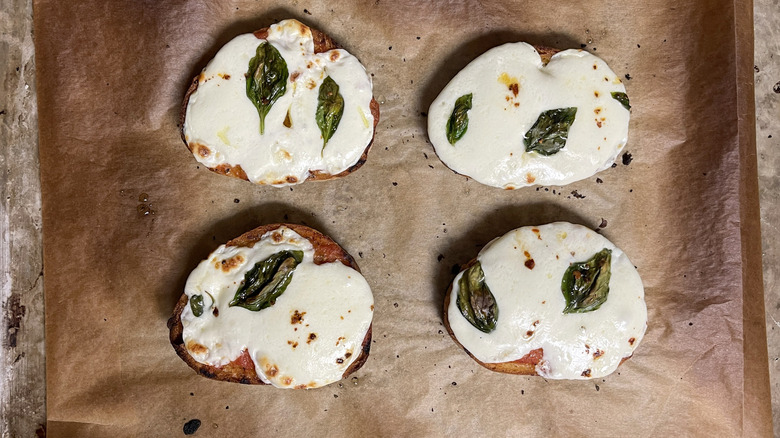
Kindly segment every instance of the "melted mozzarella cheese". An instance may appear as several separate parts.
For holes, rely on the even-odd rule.
[[[516,188],[533,185],[563,185],[586,178],[610,166],[626,143],[630,112],[611,96],[611,92],[625,92],[625,86],[603,60],[583,50],[566,50],[555,54],[545,67],[536,49],[525,43],[510,43],[492,49],[475,59],[456,75],[431,105],[428,115],[428,134],[438,156],[452,170],[471,177],[483,184],[503,188]],[[522,139],[543,111],[577,106],[577,112],[563,149],[551,156],[543,156],[535,152],[527,152]],[[452,146],[446,136],[446,126],[458,97],[472,93],[472,109],[468,111],[468,128],[462,138]]]
[[[270,27],[266,40],[258,39],[252,33],[238,36],[221,48],[199,77],[197,90],[190,96],[186,112],[184,131],[185,138],[198,161],[212,169],[222,165],[239,166],[253,183],[281,186],[301,183],[309,177],[311,170],[335,175],[356,164],[373,137],[373,116],[370,110],[372,95],[371,79],[358,59],[341,49],[315,54],[311,29],[294,20],[286,20]],[[257,110],[246,94],[246,75],[250,61],[256,54],[257,47],[265,41],[276,47],[287,64],[289,75],[285,94],[275,102],[266,116],[264,134],[259,133],[260,118]],[[324,149],[322,136],[315,119],[320,85],[328,75],[335,81],[344,100],[344,111],[338,127]]]
[[[498,318],[495,330],[489,333],[480,332],[464,318],[457,307],[458,281],[464,273],[459,273],[453,282],[448,311],[449,324],[458,341],[475,357],[484,363],[499,363],[518,360],[533,350],[543,348],[543,358],[535,369],[539,375],[554,379],[582,379],[602,377],[612,373],[624,357],[630,357],[644,335],[647,318],[643,286],[639,275],[627,256],[604,237],[582,226],[559,222],[537,227],[522,227],[492,241],[478,255],[487,283],[498,305]],[[597,310],[585,313],[563,314],[565,299],[561,291],[561,279],[571,263],[585,261],[604,248],[612,250],[611,273],[608,298]],[[530,258],[535,262],[525,264]]]
[[[188,297],[203,295],[204,312],[198,318],[187,304],[182,312],[183,340],[190,354],[199,362],[215,366],[222,366],[236,359],[246,350],[254,363],[257,374],[265,382],[281,388],[310,388],[322,386],[340,380],[344,373],[360,354],[362,343],[371,323],[373,314],[373,297],[369,286],[360,273],[338,262],[316,265],[313,261],[314,250],[310,242],[288,228],[283,227],[265,234],[253,247],[231,247],[222,245],[197,267],[188,278],[184,292]],[[295,268],[291,282],[273,306],[256,312],[228,305],[248,270],[271,255],[284,250],[303,250],[304,260]]]

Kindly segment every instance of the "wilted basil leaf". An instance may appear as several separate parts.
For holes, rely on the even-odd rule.
[[[468,112],[472,107],[472,93],[469,93],[458,98],[455,103],[454,108],[446,126],[446,133],[449,143],[453,145],[466,133],[469,121],[468,116]]]
[[[629,111],[631,107],[629,103],[629,99],[626,93],[622,92],[611,92],[611,96],[616,100],[622,104]]]
[[[203,296],[198,294],[191,296],[189,302],[192,312],[195,317],[200,317],[203,313]]]
[[[487,286],[481,265],[478,261],[477,263],[464,272],[458,283],[458,291],[456,304],[461,313],[474,327],[483,332],[489,333],[495,330],[498,314],[498,307],[493,295]]]
[[[589,312],[598,309],[607,299],[611,274],[611,250],[605,248],[588,260],[584,262],[573,263],[565,272],[562,281],[561,288],[566,301],[566,306],[563,312],[564,314]]]
[[[288,78],[288,72],[287,65],[277,49],[269,43],[263,42],[257,47],[256,54],[250,61],[246,77],[246,94],[257,109],[260,119],[260,134],[264,134],[264,124],[265,118],[273,105],[286,91],[286,85]]]
[[[535,151],[542,155],[547,156],[553,155],[558,152],[565,146],[568,136],[568,132],[575,119],[577,107],[569,107],[550,110],[543,112],[538,118],[534,124],[524,136],[524,142],[527,152]]]
[[[272,306],[277,298],[283,293],[291,280],[294,270],[303,258],[303,252],[296,250],[291,251],[286,250],[275,254],[255,264],[246,274],[243,282],[238,289],[233,299],[229,304],[230,307],[237,306],[256,311]]]
[[[339,92],[339,85],[328,75],[324,80],[319,89],[318,103],[316,111],[316,122],[321,132],[323,140],[323,145],[322,150],[323,152],[328,141],[334,134],[338,126],[344,110],[344,101],[343,97]]]

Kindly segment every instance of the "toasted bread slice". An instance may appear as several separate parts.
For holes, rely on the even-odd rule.
[[[289,176],[272,183],[276,185],[288,185],[301,183],[305,181],[323,181],[345,176],[357,170],[366,162],[369,151],[373,143],[374,137],[373,135],[359,159],[347,169],[336,174],[332,174],[319,170],[310,170],[308,175],[303,181],[299,181],[295,178]],[[184,97],[180,110],[179,125],[181,137],[190,152],[196,155],[203,149],[208,150],[206,146],[194,141],[189,141],[185,133],[186,113],[192,94],[196,92],[201,81],[203,73],[194,77]],[[343,47],[326,34],[316,29],[307,27],[311,32],[313,38],[315,54],[323,53]],[[205,166],[210,170],[219,174],[249,181],[248,176],[240,164],[233,165],[229,164],[221,164],[213,167]],[[380,116],[379,102],[372,98],[368,109],[373,117],[373,131],[375,135]],[[252,33],[259,39],[266,39],[270,28],[266,27]]]
[[[449,286],[444,297],[443,322],[453,341],[478,363],[489,370],[508,374],[537,375],[554,379],[587,379],[606,376],[632,356],[646,329],[646,311],[643,288],[636,270],[622,251],[605,238],[582,226],[559,222],[537,227],[522,227],[495,239],[480,252],[480,256],[464,265]],[[606,273],[608,291],[602,302],[590,310],[567,312],[561,281],[567,271],[602,248],[611,251],[612,258]],[[470,304],[456,306],[452,301],[465,271],[473,272],[466,284],[476,284],[468,295]],[[476,325],[461,313],[476,314],[476,309],[492,318],[492,326]],[[526,352],[520,359],[501,362],[500,358],[516,356],[519,351]],[[554,349],[546,358],[544,349],[550,346]],[[590,275],[576,271],[571,275]],[[485,325],[488,317],[479,320]],[[479,264],[476,271],[469,269]],[[568,363],[563,357],[572,358]]]
[[[217,380],[249,384],[267,384],[260,379],[256,371],[254,363],[246,349],[237,359],[225,365],[219,367],[199,362],[192,356],[185,345],[183,334],[182,313],[188,302],[187,294],[183,294],[175,306],[173,315],[167,323],[170,330],[170,341],[178,355],[193,369],[200,375]],[[314,248],[314,264],[318,265],[327,263],[338,262],[360,272],[359,268],[353,257],[331,239],[318,231],[304,225],[288,224],[269,224],[254,229],[228,242],[225,246],[232,247],[252,247],[265,234],[283,227],[289,228],[310,242]],[[361,345],[359,354],[352,364],[347,368],[342,377],[346,377],[361,368],[369,356],[372,332],[372,326],[370,325]]]

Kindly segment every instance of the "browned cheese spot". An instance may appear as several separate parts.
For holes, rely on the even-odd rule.
[[[534,335],[534,331],[533,330],[529,330],[528,332],[527,330],[526,336],[529,337],[533,336]]]
[[[374,309],[374,307],[373,303],[370,307],[370,309],[373,313]]]
[[[314,333],[309,333],[308,338],[306,342],[308,344],[309,344],[317,338],[317,335]]]
[[[292,123],[290,114],[290,110],[288,108],[283,124],[285,127],[290,128],[292,127]],[[282,152],[286,157],[289,161],[290,155],[286,150],[282,150]]]
[[[300,76],[301,72],[297,71],[294,71],[290,76],[290,82],[295,82],[296,79]]]
[[[266,364],[266,374],[270,377],[275,377],[278,373],[279,372],[278,368],[274,365],[272,365],[268,364],[267,366]]]
[[[200,144],[196,144],[196,153],[202,157],[205,158],[209,156],[211,152],[209,148],[204,145]]]
[[[294,176],[285,176],[287,177],[285,179],[287,183],[293,184],[298,182],[298,178]]]
[[[199,82],[204,82],[206,81],[206,77],[204,72],[201,72],[198,77]]]
[[[307,312],[300,312],[296,309],[291,317],[291,324],[301,324],[303,320],[303,318],[306,313]]]
[[[583,371],[581,375],[581,376],[586,377],[590,377],[591,375],[591,371],[592,370],[588,369],[584,371]]]
[[[528,173],[527,172],[526,179],[527,183],[531,184],[535,182],[535,178],[532,174]]]
[[[307,88],[312,89],[313,89],[317,86],[316,85],[315,81],[310,79],[311,80],[308,80],[306,84]]]
[[[299,23],[300,25],[300,33],[305,35],[305,34],[309,32],[309,28],[305,25],[303,23]]]
[[[595,63],[593,66],[594,71],[595,70],[597,70],[597,66]]]
[[[516,188],[513,186],[507,186],[506,185],[505,190],[513,190]]]
[[[208,348],[194,341],[190,340],[191,341],[188,341],[186,346],[188,351],[192,353],[199,354],[204,354],[208,352]]]
[[[227,80],[228,80],[232,77],[229,74],[225,73],[220,73],[218,74],[222,79]]]
[[[524,264],[530,270],[532,270],[535,266],[535,261],[532,259],[528,259],[530,260],[526,260]]]
[[[537,236],[538,240],[542,240],[541,236],[540,235],[540,230],[536,228],[534,228],[533,227],[532,232]]]
[[[602,110],[599,106],[598,108],[594,109],[594,113],[598,115],[601,111]]]
[[[608,82],[609,80],[609,78],[605,76],[604,79],[604,80]]]
[[[517,102],[515,102],[514,105],[515,107],[519,107],[519,103]]]
[[[347,358],[347,359],[351,357],[352,353],[348,351],[348,352],[345,353],[345,358]]]
[[[594,96],[598,98],[600,95],[598,91],[594,91]]]
[[[291,345],[293,349],[297,348],[298,344],[298,342],[296,341],[289,340],[287,341],[288,345]]]
[[[633,346],[634,342],[635,342],[635,338],[633,337],[628,340],[628,341],[631,346]]]
[[[330,60],[333,62],[337,61],[339,58],[340,54],[338,51],[334,50],[332,50],[330,54]]]
[[[601,128],[602,126],[602,122],[600,120],[596,119],[595,120],[596,124],[598,128]]]
[[[599,349],[595,349],[597,350],[593,353],[593,358],[596,359],[597,359],[603,355],[605,353],[601,350]]]
[[[282,383],[286,386],[290,386],[293,382],[293,380],[291,377],[287,376],[281,379]]]
[[[575,270],[572,274],[576,280],[578,280],[580,279],[582,275],[580,271]]]
[[[344,359],[342,358],[337,358],[336,361],[337,364],[342,364],[344,361]]]
[[[219,312],[217,307],[214,307],[213,311],[212,312],[214,317],[218,317],[219,316]]]
[[[528,251],[524,251],[524,254],[526,258],[530,258],[530,253]]]
[[[276,243],[280,243],[283,239],[282,233],[281,233],[277,231],[275,232],[273,232],[271,236],[272,240]]]
[[[234,268],[240,265],[244,261],[244,257],[239,254],[227,259],[221,260],[220,266],[221,270],[226,273],[230,272]]]
[[[347,339],[344,337],[340,337],[337,339],[336,346],[338,346],[339,345],[341,341]]]
[[[508,87],[515,97],[518,95],[519,91],[519,87],[518,83],[513,83],[508,86]]]
[[[294,387],[294,389],[306,389],[307,387],[307,385],[305,384],[299,384]]]

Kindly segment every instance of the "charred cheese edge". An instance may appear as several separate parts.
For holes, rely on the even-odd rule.
[[[225,366],[247,353],[261,382],[281,388],[315,388],[339,381],[361,355],[363,342],[369,332],[373,315],[373,298],[369,285],[360,273],[338,261],[315,264],[315,250],[311,242],[285,225],[266,233],[251,246],[220,246],[190,274],[185,286],[185,294],[188,300],[197,295],[203,296],[203,314],[195,316],[189,304],[181,310],[182,342],[187,352],[195,361],[215,367]],[[282,250],[303,250],[303,260],[295,269],[291,280],[285,291],[271,307],[257,311],[229,305],[248,270],[257,263]]]
[[[286,20],[269,27],[266,32],[240,35],[223,46],[198,77],[194,89],[185,99],[182,136],[198,162],[215,171],[255,182],[279,187],[302,183],[308,179],[325,179],[355,170],[365,159],[365,154],[373,138],[379,108],[372,96],[372,81],[362,64],[346,50],[336,48],[315,54],[315,43],[312,29],[295,20]],[[261,136],[259,129],[260,117],[256,108],[246,94],[246,76],[250,61],[255,56],[257,47],[265,41],[276,48],[287,65],[288,77],[285,93],[272,105],[265,119],[265,130]],[[336,130],[323,149],[323,138],[315,118],[320,86],[328,75],[337,83],[344,100],[343,114]]]
[[[504,364],[536,356],[541,350],[542,356],[534,366],[535,373],[548,379],[586,379],[603,377],[612,373],[625,358],[630,357],[638,346],[646,330],[647,318],[643,284],[634,266],[623,252],[603,236],[583,226],[561,222],[534,227],[523,227],[509,232],[486,245],[477,257],[485,276],[485,280],[498,305],[498,318],[495,331],[483,333],[470,324],[457,307],[458,281],[464,273],[459,273],[453,281],[446,312],[449,328],[458,343],[482,364]],[[604,248],[612,250],[610,289],[607,300],[596,310],[585,313],[564,314],[565,300],[561,291],[561,280],[570,263],[585,261]],[[487,367],[497,370],[501,367]]]
[[[512,189],[534,185],[563,185],[586,178],[611,166],[627,141],[630,112],[611,94],[626,92],[622,82],[603,60],[583,50],[563,50],[548,58],[548,53],[543,53],[544,59],[534,47],[525,43],[509,43],[493,48],[475,59],[456,75],[431,104],[428,114],[428,135],[437,154],[444,164],[456,172],[470,177],[483,184],[506,189]],[[573,107],[578,108],[563,149],[553,155],[544,156],[535,151],[527,152],[523,138],[544,111]],[[447,139],[446,128],[457,98],[472,93],[472,107],[468,112],[468,123],[466,133],[452,145]]]

